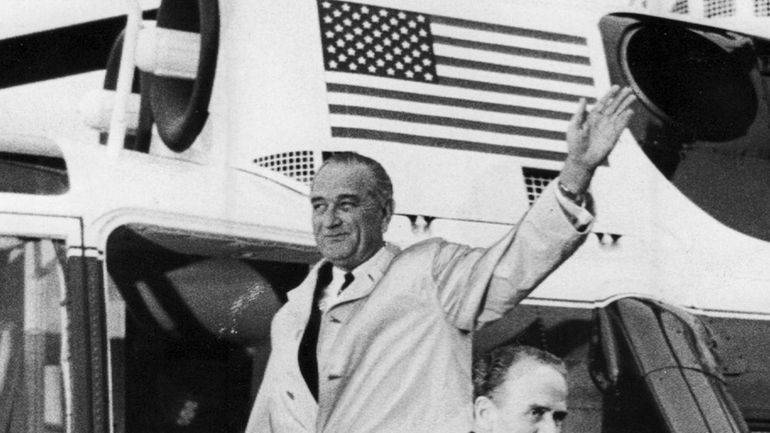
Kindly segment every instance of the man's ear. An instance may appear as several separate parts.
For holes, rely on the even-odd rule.
[[[385,202],[382,210],[383,214],[382,225],[381,229],[382,233],[386,232],[394,212],[395,204],[394,199],[390,199]]]
[[[497,408],[492,400],[485,396],[478,396],[474,402],[474,433],[486,433],[491,432],[494,422],[498,415]]]

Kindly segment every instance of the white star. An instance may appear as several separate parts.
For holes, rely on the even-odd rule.
[[[431,60],[430,60],[426,58],[422,60],[423,65],[428,66],[432,63]]]
[[[363,42],[359,41],[356,44],[356,48],[360,50],[362,50],[365,46],[365,44]]]
[[[390,46],[392,42],[391,43],[390,39],[385,38],[383,41],[383,44],[386,46]]]
[[[418,22],[422,22],[421,23],[425,21],[425,17],[422,15],[418,15],[417,18]]]
[[[380,16],[383,16],[384,17],[388,15],[388,11],[384,9],[381,9],[379,12]]]
[[[419,39],[416,35],[412,34],[410,37],[410,41],[414,43],[417,43]]]
[[[394,33],[391,34],[391,39],[395,40],[399,40],[400,39],[400,35],[399,34],[394,32]]]
[[[420,49],[423,51],[429,51],[429,47],[430,48],[426,43],[425,45],[424,43],[420,45]]]
[[[404,49],[408,49],[409,48],[411,44],[407,41],[403,41],[401,44],[401,45]]]
[[[348,41],[350,41],[354,39],[354,36],[352,34],[348,33],[346,34],[345,34],[344,38]]]
[[[369,72],[371,73],[375,73],[377,69],[375,66],[371,65],[368,68]]]
[[[338,55],[338,59],[340,62],[344,62],[347,58],[348,57],[344,54],[340,54]]]
[[[411,57],[407,55],[407,56],[404,57],[404,62],[409,63],[413,62]]]
[[[331,3],[327,1],[325,1],[321,3],[323,8],[326,9],[328,9],[331,5]]]
[[[366,56],[370,58],[374,58],[375,57],[375,53],[371,50],[369,50],[366,52]]]
[[[336,61],[333,60],[329,62],[329,67],[333,69],[336,69],[338,65]]]
[[[385,55],[385,59],[389,61],[393,60],[393,55],[389,53],[386,53]]]
[[[378,44],[374,46],[375,51],[378,52],[382,52],[383,48],[382,45]]]
[[[333,20],[333,18],[327,15],[326,14],[323,19],[326,24],[330,24]]]
[[[428,81],[432,81],[433,79],[433,75],[429,73],[425,73],[427,74],[424,74],[425,79]]]
[[[421,72],[423,68],[418,64],[413,67],[413,69],[417,72]]]
[[[399,55],[403,52],[402,51],[399,47],[395,47],[393,50],[394,54]]]
[[[331,31],[327,31],[325,34],[326,37],[328,38],[332,38],[335,34],[335,33]]]
[[[336,51],[335,47],[331,45],[327,47],[327,51],[330,53],[335,53]]]
[[[412,53],[411,51],[413,57],[420,57],[421,54],[420,51],[415,49],[416,50],[412,50]]]
[[[412,71],[406,71],[405,74],[408,78],[413,78],[414,74]]]
[[[336,32],[340,32],[344,29],[343,28],[340,24],[336,24],[334,28]]]
[[[343,20],[343,24],[346,26],[350,26],[352,25],[352,21],[349,19],[347,18]]]
[[[401,62],[397,62],[395,65],[397,69],[401,70],[402,68],[403,70],[403,64]]]
[[[358,59],[358,63],[363,65],[364,64],[366,63],[366,59],[363,57],[359,57]]]
[[[353,71],[357,70],[357,66],[356,64],[351,62],[348,67],[349,67],[350,70],[355,70]]]
[[[369,12],[369,8],[366,6],[362,6],[361,8],[361,12],[364,14],[368,14]]]
[[[351,56],[353,56],[355,54],[355,50],[352,48],[348,48],[347,50],[347,54]]]
[[[411,28],[415,28],[417,24],[416,23],[414,20],[410,20],[408,23],[408,26]]]
[[[400,19],[404,19],[406,18],[406,14],[402,11],[401,10],[398,14],[398,16]]]
[[[379,17],[377,15],[373,15],[371,18],[371,21],[375,23],[379,22]]]
[[[398,20],[395,18],[391,18],[389,21],[391,25],[395,25],[394,26],[398,24]]]
[[[385,64],[385,62],[381,59],[377,59],[376,61],[376,65],[379,67],[383,67]]]
[[[374,30],[373,33],[374,36],[378,38],[383,34],[378,30]]]
[[[387,23],[383,23],[381,26],[381,28],[383,31],[387,31],[391,28],[390,27]]]
[[[348,11],[350,10],[350,6],[346,3],[344,5],[343,3],[342,9],[347,12]]]
[[[387,74],[390,75],[394,75],[395,71],[394,72],[393,68],[388,68],[386,71]]]
[[[425,37],[427,36],[427,32],[424,29],[420,29],[419,34],[420,36]]]
[[[362,26],[366,29],[372,28],[371,27],[371,23],[368,21],[364,21],[362,24]]]
[[[406,35],[408,31],[408,29],[407,28],[402,26],[399,30],[402,34]]]
[[[364,41],[368,44],[371,44],[373,42],[373,38],[370,36],[368,35],[364,37]]]
[[[339,39],[336,41],[336,45],[341,48],[342,47],[344,47],[345,43],[343,39]]]
[[[335,9],[332,13],[332,15],[336,18],[341,16],[341,12],[339,10]]]
[[[358,12],[354,12],[352,15],[352,18],[356,20],[358,20],[362,17],[361,16]]]
[[[359,27],[357,27],[353,29],[353,32],[357,35],[361,35],[363,32],[363,30]]]

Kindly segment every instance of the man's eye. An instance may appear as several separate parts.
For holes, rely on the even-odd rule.
[[[544,408],[532,408],[529,413],[531,417],[540,419],[546,412],[546,409]]]
[[[351,202],[342,202],[339,204],[339,208],[344,211],[348,211],[352,210],[355,206],[355,203]]]
[[[314,213],[321,213],[325,211],[326,207],[326,205],[322,203],[313,203],[312,205],[312,209]]]

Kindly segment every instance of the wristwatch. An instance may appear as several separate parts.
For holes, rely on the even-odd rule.
[[[585,201],[585,195],[580,193],[573,192],[563,185],[560,179],[557,183],[560,193],[565,197],[571,201],[578,206],[582,206]]]

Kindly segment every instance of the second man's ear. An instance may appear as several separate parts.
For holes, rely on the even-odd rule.
[[[485,396],[478,396],[474,402],[474,433],[487,433],[492,431],[492,427],[498,415],[496,406],[492,400]]]
[[[382,212],[383,212],[382,225],[381,229],[383,234],[387,231],[389,224],[394,212],[395,202],[391,199],[387,200],[383,207]]]

